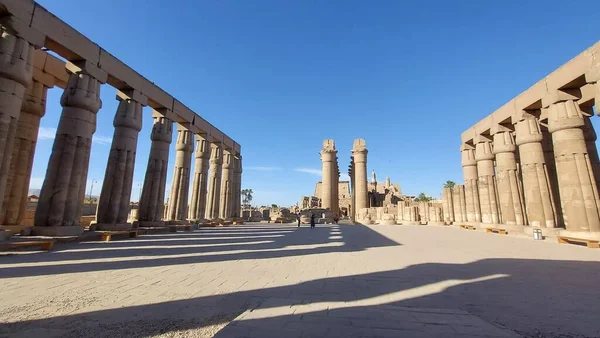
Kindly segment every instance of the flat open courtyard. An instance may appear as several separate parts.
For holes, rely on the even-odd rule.
[[[311,230],[308,226],[252,224],[225,228],[205,228],[191,232],[146,235],[109,242],[88,242],[57,244],[52,252],[26,252],[4,253],[0,258],[0,337],[309,337],[519,337],[600,337],[600,251],[582,247],[440,226],[379,226],[343,225],[321,226]]]

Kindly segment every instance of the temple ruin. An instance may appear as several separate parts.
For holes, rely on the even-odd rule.
[[[80,223],[88,172],[92,137],[96,129],[96,116],[102,106],[100,91],[107,84],[117,89],[118,106],[113,123],[115,129],[103,184],[98,203],[95,228],[99,230],[130,229],[133,225],[128,219],[138,138],[142,125],[143,107],[151,107],[154,124],[150,138],[152,143],[139,205],[137,226],[155,226],[186,223],[203,219],[232,218],[240,215],[242,160],[240,145],[175,98],[33,1],[29,0],[3,0],[0,4],[1,29],[0,50],[0,85],[0,224],[3,230],[18,230],[24,215],[35,147],[41,119],[45,113],[47,91],[55,86],[64,89],[60,102],[63,108],[34,220],[33,234],[53,236],[76,236],[84,231]],[[163,211],[168,160],[173,132],[177,133],[175,167],[167,213]],[[189,181],[193,178],[191,201],[188,211]],[[192,153],[196,157],[192,174]],[[65,61],[46,52],[51,50]]]
[[[594,113],[599,114],[600,90],[600,42],[598,42],[462,133],[461,150],[464,184],[443,188],[444,221],[448,224],[470,225],[476,228],[500,229],[514,233],[532,234],[534,229],[538,229],[546,236],[556,236],[584,240],[600,240],[600,201],[598,191],[600,176],[600,162],[595,142],[597,137],[590,120]]]

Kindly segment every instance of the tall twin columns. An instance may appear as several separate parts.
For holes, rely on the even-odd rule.
[[[600,163],[595,143],[596,135],[587,117],[582,112],[575,98],[564,92],[559,92],[543,100],[543,113],[547,118],[547,128],[541,124],[536,112],[523,111],[513,120],[514,126],[498,124],[485,135],[478,135],[472,143],[461,146],[464,186],[458,185],[451,189],[444,189],[443,196],[446,220],[488,224],[523,225],[544,228],[565,228],[567,234],[583,238],[588,238],[600,235],[600,200],[598,190]],[[460,203],[466,204],[464,210]],[[455,199],[464,200],[456,203]],[[464,199],[460,194],[464,192]]]

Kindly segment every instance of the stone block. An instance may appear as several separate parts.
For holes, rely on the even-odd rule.
[[[132,229],[132,224],[130,223],[115,224],[97,223],[95,227],[96,232],[97,231],[124,231]]]
[[[84,230],[82,226],[35,226],[31,228],[32,232],[32,235],[40,236],[61,237],[74,236],[78,236],[82,234]]]

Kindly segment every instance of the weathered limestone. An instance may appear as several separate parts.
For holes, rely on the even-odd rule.
[[[556,221],[556,211],[554,201],[552,195],[552,188],[549,180],[548,171],[542,146],[543,137],[538,119],[527,113],[523,113],[521,119],[515,124],[516,142],[519,148],[521,170],[523,187],[525,199],[525,208],[529,225],[534,227],[553,228],[557,226]]]
[[[157,112],[153,112],[154,122],[151,137],[152,142],[144,183],[141,194],[138,216],[140,226],[160,226],[164,225],[163,219],[164,211],[164,201],[166,185],[166,179],[170,145],[172,141],[172,121]]]
[[[454,216],[454,221],[461,223],[467,222],[466,206],[465,193],[465,189],[464,185],[458,185],[458,184],[453,187],[452,192],[452,197]]]
[[[499,125],[491,131],[494,133],[493,138],[493,151],[496,161],[496,180],[500,207],[503,223],[509,225],[525,225],[526,221],[522,192],[521,182],[515,157],[516,146],[513,138],[512,131],[505,127]]]
[[[402,218],[403,216],[402,224],[407,225],[415,225],[420,223],[419,212],[419,207],[417,206],[405,206],[407,207],[404,207]]]
[[[494,155],[492,149],[492,141],[487,137],[480,135],[476,141],[475,158],[477,162],[478,181],[479,195],[481,211],[481,222],[487,224],[496,224],[500,223],[500,218],[498,209],[497,198],[494,163]]]
[[[196,137],[195,162],[194,177],[192,187],[192,195],[190,205],[190,210],[189,217],[192,221],[205,219],[208,177],[208,175],[210,156],[210,145],[206,138],[206,136],[197,134]]]
[[[467,222],[477,223],[481,221],[481,214],[479,193],[478,184],[478,175],[477,162],[475,158],[475,150],[473,146],[464,143],[461,147],[461,154],[462,158],[461,163],[463,170],[465,192],[466,208]]]
[[[233,169],[232,171],[233,160],[232,155],[230,150],[224,148],[223,155],[221,177],[219,211],[219,218],[224,219],[230,218],[232,209],[231,205],[232,195],[232,177]]]
[[[585,236],[590,232],[596,233],[600,232],[600,218],[598,192],[586,143],[583,130],[585,121],[575,97],[570,93],[558,91],[550,97],[545,98],[544,104],[548,109],[548,129],[552,136],[561,201],[563,208],[563,217],[567,231],[580,237]]]
[[[14,140],[13,152],[7,182],[4,203],[1,208],[0,215],[0,225],[11,226],[16,226],[20,225],[25,213],[29,186],[33,162],[41,118],[45,114],[46,104],[46,97],[48,86],[38,81],[32,81],[25,92],[17,127],[16,136]]]
[[[79,223],[85,192],[91,146],[92,136],[96,129],[96,115],[102,104],[99,96],[101,83],[84,71],[70,74],[68,85],[61,98],[63,109],[56,135],[53,148],[45,178],[40,194],[40,198],[36,209],[33,232],[39,235],[79,235],[83,230]]]
[[[168,205],[168,221],[175,223],[184,223],[187,219],[187,210],[191,162],[191,157],[193,150],[193,145],[194,139],[193,135],[189,130],[178,124],[178,132],[176,144],[176,156],[173,177]]]
[[[19,123],[19,117],[21,113],[21,108],[25,95],[26,89],[32,81],[32,62],[34,51],[34,47],[24,39],[7,30],[4,26],[0,26],[0,210],[3,209],[3,201],[7,193],[6,186],[13,153],[13,149]]]
[[[207,198],[206,219],[215,219],[219,217],[220,205],[221,178],[222,160],[222,151],[221,144],[216,142],[211,142],[211,152],[209,174],[209,184]]]
[[[334,199],[333,185],[338,183],[334,180],[334,176],[337,175],[337,170],[334,161],[337,161],[337,151],[335,147],[334,141],[330,139],[323,140],[323,148],[321,152],[322,168],[322,189],[321,194],[322,204],[322,208],[328,209],[334,213],[335,206],[339,201]]]
[[[119,103],[113,122],[115,129],[101,192],[99,199],[96,217],[96,229],[101,230],[125,230],[132,227],[127,221],[130,208],[130,201],[133,182],[133,173],[137,148],[138,134],[142,127],[142,114],[143,108],[142,103],[132,99],[118,97]]]
[[[593,174],[596,186],[596,187],[600,187],[600,160],[598,152],[596,145],[597,135],[591,123],[589,118],[585,118],[584,121],[585,124],[583,128],[584,136]],[[599,88],[600,86],[598,83],[597,85]]]
[[[453,189],[449,187],[442,188],[442,195],[443,215],[443,219],[446,224],[452,224],[455,220],[455,215],[453,197]]]
[[[233,195],[232,200],[233,198],[232,207],[233,205],[232,216],[236,218],[241,217],[241,179],[243,170],[242,167],[242,158],[239,154],[234,160],[235,161],[234,174],[234,184]]]
[[[352,155],[354,160],[353,173],[354,180],[353,181],[354,185],[353,192],[355,217],[358,217],[358,211],[369,206],[368,197],[367,167],[367,157],[368,151],[366,147],[366,141],[363,139],[355,139],[353,144]]]

